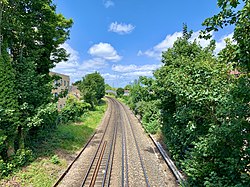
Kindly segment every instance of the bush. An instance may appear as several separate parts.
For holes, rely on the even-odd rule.
[[[11,160],[10,164],[11,163],[12,163],[14,168],[20,167],[23,166],[28,163],[32,161],[33,161],[34,157],[32,151],[28,149],[19,149],[16,153]]]
[[[58,117],[58,113],[57,109],[56,104],[52,103],[49,103],[49,104],[41,106],[37,111],[36,115],[31,118],[28,119],[28,123],[27,126],[31,128],[34,127],[44,128],[48,128],[55,127],[57,118]]]
[[[67,100],[66,105],[61,111],[59,115],[59,117],[62,123],[65,123],[70,121],[74,121],[79,117],[84,114],[84,112],[90,109],[91,107],[91,105],[87,103],[80,101],[77,100],[74,96],[70,95],[69,96]]]
[[[160,111],[158,105],[158,100],[152,100],[154,101],[144,102],[139,102],[137,110],[138,112],[142,117],[142,122],[143,126],[147,132],[152,133],[150,134],[155,134],[159,129],[161,125],[161,116]]]
[[[53,155],[55,156],[52,156],[50,160],[51,162],[51,163],[55,164],[59,164],[60,162],[59,157],[57,155]]]
[[[4,162],[0,157],[0,178],[7,176],[14,171],[14,170],[19,168],[23,166],[32,161],[33,161],[34,157],[32,151],[27,149],[19,149],[16,153],[16,154],[9,158],[8,162]]]

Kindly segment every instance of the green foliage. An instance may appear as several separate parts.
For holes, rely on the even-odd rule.
[[[164,66],[155,72],[155,76],[160,87],[167,88],[168,96],[161,98],[163,117],[164,122],[163,126],[166,142],[175,159],[182,160],[182,165],[189,178],[189,182],[191,186],[203,186],[204,183],[209,184],[213,181],[222,186],[233,186],[237,184],[244,185],[241,180],[241,175],[246,172],[248,159],[242,155],[248,155],[247,151],[242,151],[246,137],[243,136],[245,130],[250,129],[245,125],[248,121],[236,119],[242,114],[248,113],[247,106],[243,111],[237,110],[238,115],[234,115],[236,111],[229,111],[242,102],[234,99],[231,91],[235,88],[235,82],[234,77],[230,77],[230,82],[228,73],[232,67],[226,65],[224,61],[218,61],[206,48],[202,49],[199,45],[194,42],[190,42],[185,38],[180,38],[175,42],[174,46],[163,53],[163,60]],[[158,94],[163,95],[162,91],[167,92],[163,89]]]
[[[55,164],[59,164],[60,162],[59,157],[57,155],[53,155],[50,160],[51,162],[51,163]]]
[[[18,108],[17,97],[15,94],[15,77],[13,68],[11,64],[10,65],[10,60],[7,56],[3,55],[4,58],[0,57],[0,90],[0,155],[3,159],[7,159],[7,152],[9,149],[13,149],[14,145],[14,141],[18,124],[17,122],[18,118]]]
[[[124,90],[130,90],[132,86],[130,85],[126,85],[124,88]]]
[[[250,46],[249,48],[250,38],[249,32],[250,26],[250,4],[249,0],[229,0],[231,1],[225,0],[218,0],[218,4],[221,9],[221,11],[216,15],[210,18],[207,18],[203,23],[203,24],[206,28],[202,33],[204,38],[205,37],[209,37],[211,36],[207,34],[211,31],[217,31],[220,29],[229,25],[234,25],[235,27],[234,31],[234,35],[233,37],[237,43],[238,44],[234,46],[237,48],[234,52],[238,57],[238,62],[237,62],[239,66],[244,69],[250,70],[250,53],[249,55]]]
[[[118,97],[122,97],[124,93],[124,89],[123,88],[119,88],[116,90],[117,94]]]
[[[87,111],[81,118],[81,123],[72,123],[59,125],[57,129],[50,130],[46,136],[44,141],[37,142],[37,147],[33,151],[35,156],[40,157],[25,167],[25,169],[15,171],[15,179],[20,185],[25,186],[32,186],[36,187],[53,186],[61,172],[67,168],[67,162],[65,158],[67,156],[69,156],[80,150],[82,147],[88,140],[93,133],[97,126],[100,122],[106,110],[107,105],[103,103],[97,106],[95,111]],[[12,181],[12,176],[10,176],[4,180],[0,181],[0,186],[5,186],[10,183],[8,180]],[[52,160],[56,162],[60,162],[57,164],[53,164]],[[1,160],[0,162],[0,170],[2,169]],[[60,152],[60,155],[57,153]],[[40,132],[43,133],[44,131]]]
[[[114,90],[116,89],[112,87],[108,84],[105,84],[105,90]]]
[[[154,100],[146,102],[143,101],[138,103],[138,105],[141,107],[138,107],[138,111],[142,117],[142,122],[143,126],[147,132],[152,133],[150,134],[155,134],[160,129],[161,125],[161,115],[159,107],[159,100]]]
[[[90,104],[80,101],[77,100],[74,96],[70,95],[69,95],[67,100],[66,102],[66,106],[60,111],[59,118],[60,118],[62,123],[65,123],[69,121],[74,121],[82,115],[89,109],[90,109]]]
[[[18,149],[20,150],[17,150],[16,154],[11,157],[10,157],[8,162],[4,162],[0,157],[0,178],[1,178],[8,175],[8,174],[12,172],[18,168],[23,166],[32,161],[33,161],[34,157],[31,150],[22,149]]]
[[[206,28],[203,32],[204,35],[211,31],[217,31],[228,25],[234,25],[234,33],[233,38],[236,42],[236,44],[232,44],[228,40],[226,48],[221,51],[219,55],[219,60],[227,64],[231,64],[235,69],[239,71],[238,78],[231,78],[231,83],[232,85],[224,103],[219,109],[218,115],[221,125],[219,129],[217,127],[213,132],[213,138],[227,138],[228,142],[218,142],[217,144],[213,144],[209,137],[206,141],[208,141],[208,148],[212,148],[218,151],[219,159],[214,165],[226,173],[224,174],[218,172],[213,174],[213,180],[208,180],[210,185],[214,187],[216,181],[220,182],[222,185],[235,186],[248,186],[250,182],[250,178],[249,174],[250,168],[249,164],[250,160],[249,156],[250,154],[249,145],[250,135],[249,137],[250,127],[249,123],[250,109],[249,105],[250,101],[250,97],[249,93],[250,89],[250,56],[249,52],[250,46],[250,37],[249,33],[250,23],[250,2],[246,0],[241,1],[237,0],[234,1],[218,0],[218,4],[221,10],[218,14],[206,19],[203,24]],[[227,146],[228,149],[222,154],[219,148]]]
[[[218,63],[211,53],[206,49],[204,49],[195,42],[189,42],[187,37],[183,36],[183,38],[179,38],[174,44],[173,48],[169,48],[165,53],[164,51],[162,61],[165,65],[155,72],[156,81],[158,87],[163,88],[156,91],[161,95],[161,106],[164,124],[162,129],[165,135],[167,144],[173,152],[174,157],[179,158],[185,155],[185,152],[193,146],[193,142],[197,141],[197,138],[206,134],[210,124],[217,123],[217,120],[214,116],[216,112],[216,106],[220,105],[222,101],[220,100],[223,93],[227,92],[227,86],[225,86],[227,79],[227,69],[225,65]]]
[[[249,170],[250,156],[249,142],[250,138],[249,135],[250,127],[249,123],[250,109],[249,104],[250,100],[250,80],[248,74],[242,73],[237,77],[228,73],[232,70],[242,68],[236,52],[237,46],[227,41],[227,46],[219,53],[218,57],[213,55],[214,44],[213,40],[208,47],[202,48],[196,41],[192,42],[189,39],[193,32],[188,32],[184,25],[183,33],[183,37],[177,39],[172,48],[170,48],[162,54],[162,58],[163,66],[154,72],[154,79],[141,77],[130,89],[129,105],[136,113],[141,115],[144,128],[151,133],[155,133],[160,128],[164,136],[165,142],[172,157],[176,160],[176,164],[184,170],[188,177],[188,185],[193,186],[247,186],[250,181]]]
[[[130,91],[130,95],[127,101],[126,98],[127,97],[123,97],[126,102],[135,112],[135,113],[140,115],[142,119],[142,123],[145,130],[150,133],[155,134],[160,129],[161,125],[161,113],[159,107],[159,101],[156,97],[154,90],[153,92],[155,81],[154,79],[144,77],[140,77],[140,79],[135,81],[133,85],[129,86]]]
[[[28,121],[27,126],[30,129],[39,127],[44,129],[47,128],[52,128],[56,125],[56,121],[58,116],[58,113],[56,104],[52,103],[49,103],[49,104],[42,106],[39,107],[36,114],[31,118],[28,118],[27,121]]]
[[[51,1],[40,0],[36,1],[28,2],[21,0],[15,1],[8,1],[8,6],[1,6],[2,10],[2,19],[0,27],[3,40],[3,45],[1,45],[2,56],[6,59],[8,58],[15,74],[14,81],[15,95],[17,99],[17,108],[20,114],[17,121],[19,122],[17,129],[14,133],[16,133],[15,144],[15,150],[25,146],[26,139],[29,139],[27,131],[32,128],[34,124],[39,125],[40,121],[36,118],[41,107],[47,105],[51,100],[52,79],[49,75],[49,70],[62,60],[66,60],[67,56],[66,51],[59,46],[68,39],[69,33],[69,29],[72,24],[72,20],[67,20],[60,14],[56,14],[56,8]],[[11,92],[11,88],[7,87],[10,90]]]
[[[59,46],[69,38],[69,29],[72,24],[72,19],[68,20],[61,15],[56,13],[56,9],[51,0],[42,0],[32,1],[17,0],[13,1],[0,1],[0,33],[1,37],[0,48],[0,81],[1,85],[0,90],[0,155],[2,160],[1,164],[6,166],[6,173],[12,171],[11,167],[18,167],[24,164],[26,156],[27,152],[24,153],[17,150],[24,150],[29,147],[35,136],[41,131],[46,131],[55,127],[57,115],[57,111],[53,104],[49,104],[51,100],[52,79],[49,74],[49,70],[54,67],[56,63],[67,59],[68,55],[64,49]]]
[[[99,102],[101,101],[105,94],[105,85],[103,77],[97,72],[86,75],[85,78],[84,76],[79,86],[79,90],[81,91],[81,95],[83,96],[84,101],[90,104],[91,104],[92,108]]]

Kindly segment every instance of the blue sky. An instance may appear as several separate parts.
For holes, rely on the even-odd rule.
[[[189,29],[193,30],[194,34],[191,40],[197,39],[199,31],[203,28],[201,24],[205,19],[214,15],[219,11],[216,0],[192,0],[188,1],[178,0],[173,1],[167,0],[70,0],[55,0],[54,3],[56,4],[58,13],[62,13],[67,18],[72,18],[74,23],[70,33],[70,39],[62,46],[71,54],[68,61],[60,63],[52,70],[61,73],[70,75],[72,82],[79,80],[87,74],[98,70],[104,78],[106,82],[115,87],[122,87],[141,76],[152,76],[153,71],[161,66],[161,52],[172,46],[177,37],[181,36],[183,22],[187,24]],[[217,52],[225,46],[224,37],[232,37],[232,27],[213,34],[213,38],[217,41]],[[200,43],[203,46],[207,45],[210,41],[201,40]]]

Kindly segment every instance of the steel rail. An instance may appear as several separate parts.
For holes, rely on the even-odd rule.
[[[110,168],[108,177],[107,182],[107,186],[111,185],[110,184],[111,175],[112,171],[113,163],[115,148],[117,133],[117,126],[119,125],[115,125],[114,129],[113,138],[110,146],[110,150],[107,163],[106,164],[105,173],[103,178],[102,187],[106,186],[105,185],[106,178],[108,170],[109,162],[110,164]],[[112,153],[111,164],[110,161],[110,157]]]
[[[124,135],[123,126],[121,127],[122,129],[122,187],[124,187],[124,153],[125,155],[124,151],[125,153],[124,144]]]
[[[144,165],[141,155],[137,140],[136,139],[133,128],[132,129],[131,121],[128,114],[127,113],[125,108],[123,104],[118,101],[117,101],[122,107],[125,113],[128,120],[129,125],[132,132],[133,138],[136,145],[136,147],[140,161],[140,162],[143,172],[146,183],[146,186],[149,187],[150,187],[149,183],[148,178],[145,167],[144,166]]]
[[[108,127],[109,125],[110,120],[112,115],[113,108],[111,106],[111,111],[109,116],[108,121],[102,136],[97,149],[91,161],[91,164],[90,164],[86,174],[84,177],[83,181],[81,185],[81,187],[83,187],[86,182],[87,178],[88,178],[89,174],[94,162],[96,157],[98,153],[102,143]],[[109,99],[112,101],[114,100]],[[107,98],[109,98],[108,96]]]
[[[170,170],[176,179],[178,183],[184,186],[185,187],[186,187],[185,178],[178,169],[175,165],[174,162],[167,153],[160,143],[158,142],[147,132],[149,137],[153,143],[156,147],[161,156],[170,169]],[[141,124],[141,120],[134,114],[139,123]]]
[[[77,156],[71,163],[60,177],[53,186],[54,187],[58,186],[58,185],[63,179],[68,172],[71,168],[75,162],[80,156],[82,153],[86,148],[89,144],[95,135],[96,133],[95,131],[94,133],[87,142],[83,148]]]
[[[98,159],[98,161],[93,174],[91,178],[90,187],[94,187],[95,183],[98,173],[101,163],[105,150],[106,149],[107,141],[104,141],[104,142],[100,155]]]
[[[129,186],[128,173],[128,163],[127,152],[127,148],[126,135],[124,126],[122,124],[122,148],[123,146],[122,151],[122,170],[123,168],[122,179],[123,179],[122,182],[122,186],[124,187],[124,173],[126,174],[126,182],[125,186],[127,187]],[[125,159],[125,165],[126,170],[124,171],[124,157]]]

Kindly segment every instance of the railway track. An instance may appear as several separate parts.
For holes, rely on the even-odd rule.
[[[112,133],[112,137],[106,135],[107,130],[110,126],[108,123],[107,125],[95,154],[93,157],[92,161],[84,178],[81,187],[87,186],[91,187],[95,186],[99,186],[103,187],[105,186],[109,186],[112,168],[113,159],[114,155],[115,148],[115,144],[117,133],[117,123],[115,123],[110,127],[113,129]],[[119,116],[119,114],[115,111],[116,115],[114,116]],[[114,99],[110,99],[111,102],[114,102]]]
[[[138,159],[140,162],[141,170],[143,173],[145,185],[144,186],[150,187],[146,170],[144,164],[139,146],[134,131],[130,118],[126,110],[122,104],[120,102],[116,101],[123,112],[120,112],[124,114],[123,117],[124,117],[123,121],[125,122],[126,121],[122,127],[122,147],[123,157],[122,162],[123,168],[122,166],[123,171],[122,180],[122,186],[126,186],[126,187],[130,186],[129,179],[129,169],[128,156],[127,141],[126,134],[128,134],[129,133],[125,131],[130,131],[130,132],[132,135],[132,141],[135,145],[138,158]],[[131,147],[131,144],[130,145]]]
[[[58,186],[97,187],[120,186],[124,187],[135,186],[147,186],[145,187],[155,186],[150,184],[151,177],[148,176],[149,168],[144,164],[148,161],[143,158],[145,151],[141,147],[141,143],[138,138],[138,133],[136,134],[137,129],[135,129],[130,115],[123,104],[111,97],[107,97],[109,103],[109,115],[106,115],[101,129],[98,130],[96,134],[92,137],[68,168],[61,176],[57,182],[53,185],[54,187]],[[72,175],[68,174],[72,170],[71,166],[77,171]],[[74,179],[70,176],[74,176],[76,172],[78,177]],[[87,160],[85,164],[81,164],[81,162]],[[69,179],[75,183],[67,182]],[[82,169],[76,169],[80,167]]]

